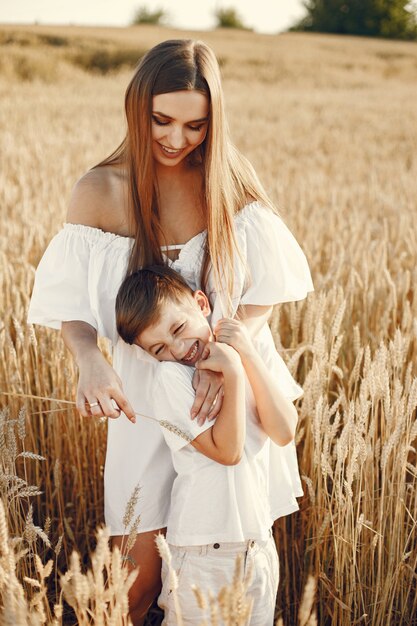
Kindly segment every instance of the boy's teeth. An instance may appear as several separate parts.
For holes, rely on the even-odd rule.
[[[189,361],[193,359],[196,355],[198,348],[198,343],[196,343],[190,355],[186,358],[183,360]]]

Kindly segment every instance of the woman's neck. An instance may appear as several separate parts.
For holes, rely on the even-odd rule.
[[[178,165],[174,166],[168,166],[155,162],[155,169],[156,177],[158,182],[168,182],[172,183],[178,180],[184,179],[184,178],[189,176],[190,172],[193,168],[191,168],[185,161],[181,161]]]
[[[170,168],[169,172],[164,171],[157,175],[157,186],[160,224],[165,235],[167,243],[172,244],[185,242],[206,227],[204,206],[202,174],[200,168],[188,166],[182,169]]]

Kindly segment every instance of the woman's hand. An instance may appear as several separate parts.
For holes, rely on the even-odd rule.
[[[196,391],[195,399],[191,411],[191,419],[197,419],[199,425],[203,425],[206,419],[210,421],[216,418],[221,409],[223,398],[223,376],[217,372],[201,370],[196,370],[193,379],[193,386]]]
[[[136,422],[135,414],[123,391],[121,380],[112,367],[105,359],[98,349],[92,353],[90,351],[89,354],[78,361],[79,371],[79,377],[76,402],[78,409],[82,416],[106,417],[116,418],[120,416],[122,410],[133,424]]]
[[[120,416],[122,410],[131,422],[136,423],[135,413],[123,392],[121,380],[111,366],[106,360],[97,345],[97,331],[89,324],[82,321],[69,321],[62,323],[61,334],[66,345],[70,350],[79,369],[79,377],[76,402],[77,407],[82,416],[107,417],[116,418]]]
[[[223,377],[221,373],[208,370],[196,370],[193,377],[193,386],[196,392],[194,403],[191,409],[191,419],[197,419],[199,425],[203,425],[206,419],[213,420],[219,413],[221,409],[223,400]],[[206,359],[209,353],[205,350],[202,355],[202,359]]]

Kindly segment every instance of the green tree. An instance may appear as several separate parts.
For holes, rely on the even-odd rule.
[[[231,28],[249,30],[243,23],[241,18],[237,12],[234,8],[219,8],[214,14],[217,20],[216,28]]]
[[[150,9],[145,5],[137,8],[132,21],[132,25],[145,24],[161,25],[166,22],[167,17],[166,13],[162,8],[153,10]]]
[[[403,39],[417,39],[417,19],[415,3],[408,0],[305,0],[304,5],[308,14],[291,30],[301,30],[342,34],[348,34]]]

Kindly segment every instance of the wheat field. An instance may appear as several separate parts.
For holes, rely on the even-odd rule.
[[[135,60],[146,49],[165,38],[200,37],[213,47],[221,63],[229,122],[235,143],[250,158],[281,214],[304,249],[311,267],[316,292],[303,301],[277,307],[271,322],[277,346],[306,393],[298,403],[299,419],[296,441],[305,494],[300,501],[300,512],[278,521],[275,532],[282,570],[276,612],[278,625],[417,625],[417,417],[417,302],[415,291],[417,276],[417,47],[409,43],[303,34],[267,35],[229,31],[195,33],[150,27],[124,29],[0,26],[0,210],[1,298],[0,355],[0,493],[0,624],[126,624],[126,592],[130,581],[119,554],[110,554],[105,530],[95,531],[103,522],[103,470],[107,424],[82,419],[73,408],[76,371],[58,333],[25,323],[35,268],[50,238],[61,228],[72,184],[89,168],[110,152],[124,136],[123,96]],[[155,610],[147,623],[160,623]]]

